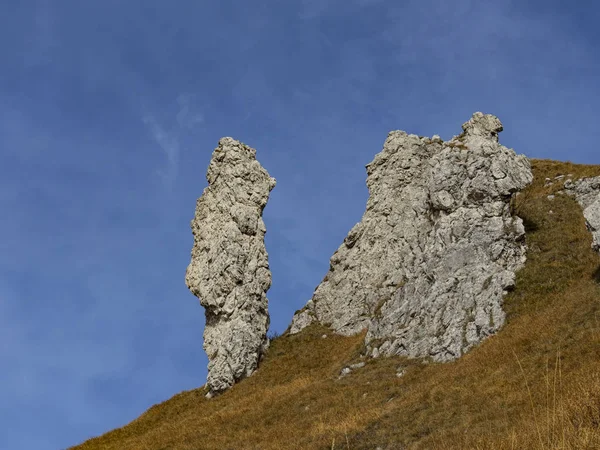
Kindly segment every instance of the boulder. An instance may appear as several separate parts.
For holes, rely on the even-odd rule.
[[[568,180],[564,183],[565,190],[568,194],[574,196],[582,208],[584,217],[586,220],[586,225],[592,236],[592,248],[596,251],[600,251],[600,177],[592,177],[590,178],[585,178],[574,181]]]

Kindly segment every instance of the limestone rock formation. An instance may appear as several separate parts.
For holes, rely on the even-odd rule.
[[[207,384],[210,396],[226,389],[243,377],[251,375],[268,345],[267,331],[269,323],[267,291],[271,285],[271,274],[264,242],[266,230],[262,217],[262,212],[276,182],[255,158],[256,150],[228,137],[221,139],[213,154],[207,173],[208,185],[197,202],[195,216],[191,223],[194,240],[190,263],[186,273],[186,284],[206,310],[206,324],[204,334],[204,347],[209,359]]]
[[[411,357],[430,357],[440,362],[458,357],[502,326],[505,320],[502,304],[505,291],[514,285],[515,273],[525,262],[524,228],[521,219],[511,214],[510,202],[512,195],[530,183],[533,179],[528,159],[499,144],[498,137],[503,125],[495,116],[476,113],[463,126],[463,133],[444,143],[438,136],[426,138],[399,131],[390,132],[382,150],[367,167],[367,184],[370,194],[362,220],[352,228],[330,260],[330,269],[304,309],[295,314],[289,332],[295,333],[314,321],[327,325],[339,334],[350,335],[367,328],[366,343],[370,355],[401,355]]]
[[[567,180],[564,186],[567,193],[574,196],[582,208],[588,230],[592,233],[592,248],[596,251],[600,251],[600,177],[578,179],[574,182]]]

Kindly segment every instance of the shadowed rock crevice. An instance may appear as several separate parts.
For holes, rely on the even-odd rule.
[[[426,138],[399,131],[390,132],[381,151],[367,167],[367,184],[370,194],[362,220],[352,228],[330,261],[330,270],[306,306],[294,316],[290,329],[293,334],[315,321],[333,328],[338,334],[351,335],[367,328],[366,343],[370,355],[399,355],[413,357],[430,357],[441,362],[458,357],[502,326],[506,320],[502,305],[504,293],[514,285],[515,273],[525,262],[524,228],[521,219],[511,214],[511,197],[533,181],[528,159],[498,144],[498,133],[502,131],[502,124],[495,116],[476,113],[463,126],[463,133],[446,142],[437,136]]]
[[[207,173],[208,185],[197,202],[195,216],[191,223],[194,240],[190,263],[186,273],[186,285],[205,308],[206,322],[204,333],[204,348],[209,358],[207,384],[210,396],[226,389],[242,378],[251,375],[268,346],[267,330],[269,325],[268,302],[266,293],[271,285],[271,274],[264,242],[266,230],[262,217],[263,209],[276,182],[255,158],[256,150],[226,136],[221,139],[213,154]]]

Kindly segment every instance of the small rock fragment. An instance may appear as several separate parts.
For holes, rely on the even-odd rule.
[[[348,375],[352,372],[352,369],[349,367],[344,367],[341,371],[339,377],[337,378],[342,378]]]

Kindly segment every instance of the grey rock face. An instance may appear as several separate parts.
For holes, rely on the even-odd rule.
[[[382,150],[367,167],[367,184],[370,194],[362,220],[351,229],[343,243],[330,259],[330,269],[305,308],[294,316],[290,330],[295,333],[314,320],[332,327],[338,334],[351,335],[367,328],[366,343],[371,355],[401,355],[411,357],[429,356],[438,361],[450,360],[458,357],[502,326],[505,320],[502,304],[504,292],[514,284],[515,273],[525,262],[524,230],[521,219],[511,215],[510,202],[512,194],[524,188],[533,179],[528,159],[498,144],[498,133],[503,130],[501,122],[494,116],[476,113],[463,126],[464,133],[445,143],[436,135],[431,139],[396,131],[389,133]]]
[[[295,313],[289,330],[290,334],[294,334],[300,331],[304,328],[308,326],[315,321],[315,317],[312,311],[313,303],[310,299],[305,308]]]
[[[261,215],[276,182],[255,158],[256,150],[228,137],[221,139],[213,154],[207,173],[208,185],[197,202],[195,216],[191,223],[194,240],[190,263],[186,273],[186,284],[206,310],[206,324],[204,334],[204,347],[209,359],[207,384],[210,390],[209,395],[225,390],[241,378],[251,375],[268,345],[267,331],[269,324],[267,292],[271,284],[271,274],[264,242],[266,229]]]
[[[586,225],[592,236],[592,248],[596,251],[600,251],[600,177],[579,179],[574,182],[568,180],[564,186],[567,193],[574,196],[583,209],[583,213],[586,220]]]

